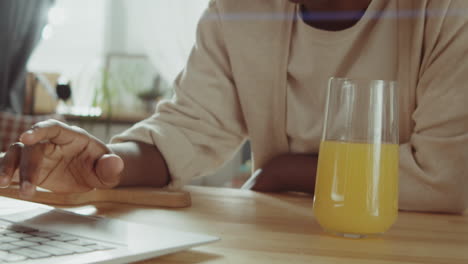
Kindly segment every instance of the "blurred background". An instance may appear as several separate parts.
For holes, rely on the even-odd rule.
[[[51,117],[82,127],[106,143],[111,137],[152,114],[158,101],[172,96],[171,84],[177,75],[184,67],[194,42],[197,23],[209,0],[54,0],[0,0],[1,31],[6,33],[2,38],[3,50],[0,56],[0,148],[5,149],[23,131],[34,123]],[[214,175],[194,180],[193,184],[216,186],[238,187],[250,175],[249,158],[249,149],[246,145],[225,167]]]

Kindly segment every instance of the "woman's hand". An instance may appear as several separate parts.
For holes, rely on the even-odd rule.
[[[20,182],[20,195],[26,198],[33,197],[37,185],[55,192],[84,192],[96,188],[113,188],[119,183],[124,164],[121,158],[113,153],[106,145],[80,128],[67,125],[55,120],[48,120],[37,124],[21,135],[20,142],[11,145],[9,149],[0,159],[0,186],[8,186],[13,180]]]
[[[313,194],[315,186],[315,178],[318,159],[317,155],[311,154],[282,154],[272,159],[260,169],[253,174],[256,178],[251,189],[253,190],[265,192],[283,192],[290,191],[310,193]]]

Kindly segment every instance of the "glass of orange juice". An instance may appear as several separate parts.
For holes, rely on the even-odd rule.
[[[387,231],[396,220],[398,212],[398,169],[399,151],[398,106],[397,83],[393,81],[375,80],[363,80],[343,78],[331,78],[329,82],[322,139],[320,146],[314,201],[314,215],[321,226],[327,231],[340,236],[355,238],[378,235]]]

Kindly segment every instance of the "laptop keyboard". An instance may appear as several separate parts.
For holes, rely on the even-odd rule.
[[[37,259],[58,256],[86,253],[102,250],[109,250],[114,248],[98,242],[67,234],[49,232],[31,228],[15,224],[8,224],[0,223],[0,263],[9,263],[23,261],[30,259]]]

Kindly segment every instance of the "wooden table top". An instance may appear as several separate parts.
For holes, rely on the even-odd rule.
[[[158,225],[186,231],[204,233],[221,237],[221,241],[139,263],[143,264],[156,263],[332,263],[361,263],[468,263],[468,215],[450,215],[401,212],[395,225],[382,237],[355,240],[335,237],[324,233],[314,218],[312,211],[312,200],[310,196],[295,194],[264,194],[245,190],[189,186],[185,189],[190,191],[192,196],[192,207],[180,209],[169,209],[104,203],[95,205],[97,209],[97,214],[129,221],[152,225]]]

